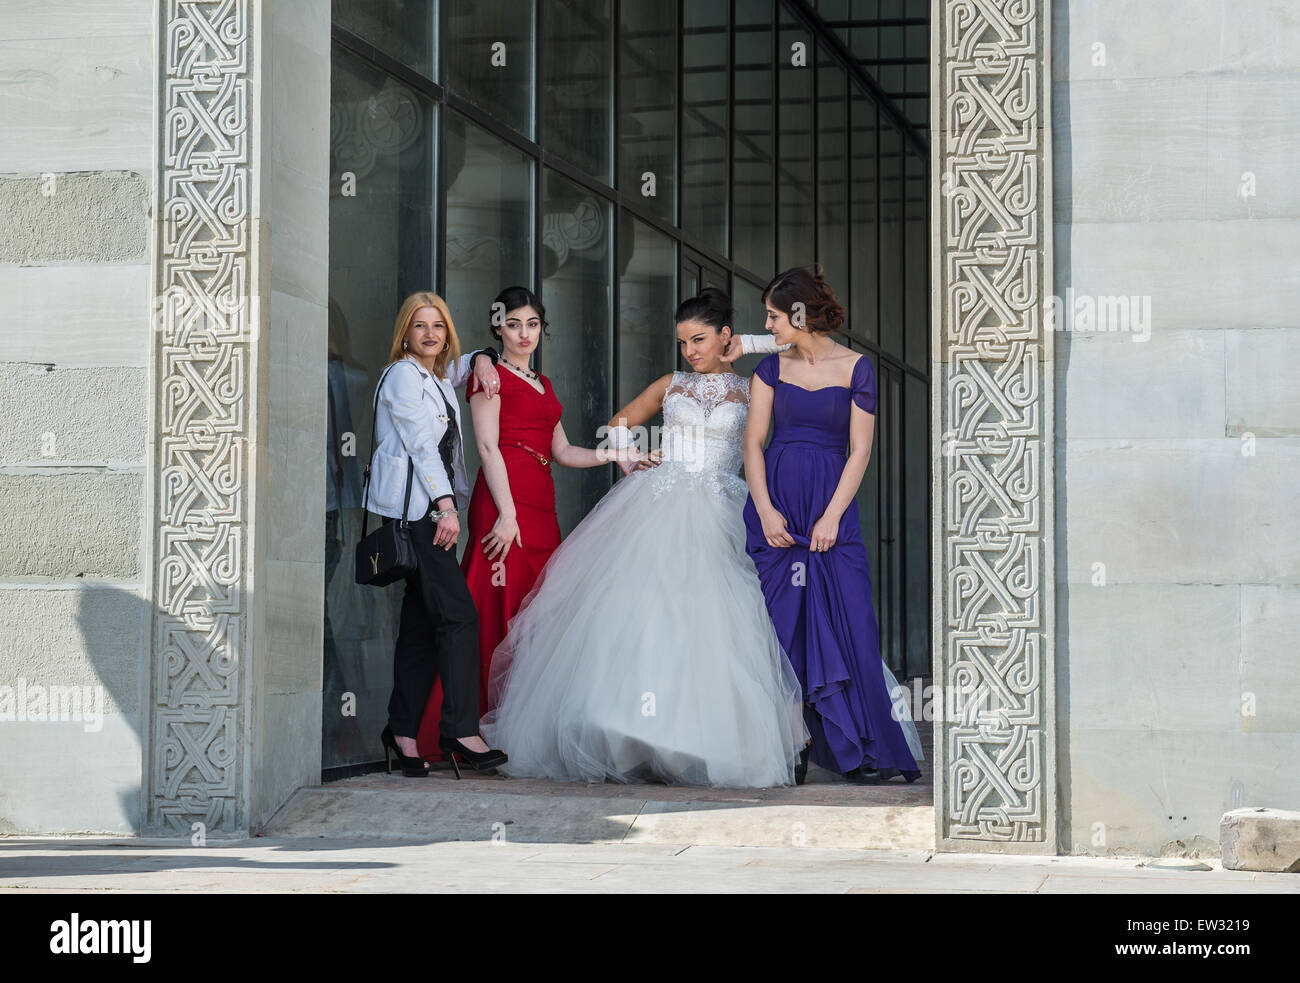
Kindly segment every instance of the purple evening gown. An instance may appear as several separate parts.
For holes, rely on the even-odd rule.
[[[768,545],[751,495],[745,504],[746,548],[756,567],[776,633],[789,658],[805,693],[805,719],[813,739],[809,760],[824,768],[842,773],[858,767],[896,770],[916,776],[920,751],[911,720],[913,752],[901,721],[894,716],[889,688],[895,681],[881,660],[878,628],[872,604],[870,574],[856,504],[841,517],[836,544],[824,553],[809,550],[811,530],[834,494],[846,462],[852,401],[871,414],[876,412],[876,389],[872,361],[862,356],[854,366],[851,389],[839,386],[810,390],[779,380],[779,356],[774,354],[761,361],[754,374],[774,389],[773,435],[765,453],[766,479],[772,504],[785,518],[794,547],[775,548]],[[796,563],[805,564],[801,579]]]

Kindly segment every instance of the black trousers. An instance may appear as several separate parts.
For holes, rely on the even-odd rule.
[[[418,571],[406,580],[394,660],[394,686],[389,705],[389,721],[395,735],[415,738],[436,676],[441,679],[443,693],[440,735],[450,738],[478,735],[478,614],[453,549],[447,550],[433,544],[435,525],[429,515],[410,524],[418,565]]]

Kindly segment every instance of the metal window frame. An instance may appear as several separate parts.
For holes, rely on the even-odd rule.
[[[683,155],[681,150],[684,104],[684,0],[676,0],[676,102],[673,115],[674,167],[674,221],[664,220],[621,184],[620,157],[622,101],[620,88],[622,4],[612,4],[612,30],[607,31],[608,93],[611,110],[608,181],[603,181],[546,148],[541,85],[544,74],[545,3],[539,0],[532,5],[533,137],[525,136],[481,109],[451,87],[427,77],[340,25],[331,23],[331,40],[432,100],[439,108],[436,119],[434,283],[440,293],[446,288],[446,190],[441,164],[445,157],[447,110],[452,110],[530,158],[533,165],[533,290],[541,297],[544,168],[549,168],[608,203],[611,209],[612,247],[610,251],[611,310],[610,403],[617,403],[621,382],[619,247],[624,233],[624,211],[668,237],[674,244],[674,293],[678,291],[683,252],[695,253],[727,274],[733,291],[737,277],[760,289],[768,282],[762,274],[746,268],[681,228]],[[902,155],[914,154],[921,164],[924,182],[931,181],[929,140],[854,56],[833,28],[804,0],[771,0],[772,92],[771,134],[772,140],[773,264],[779,259],[775,232],[780,214],[781,14],[785,11],[811,39],[812,103],[811,134],[820,132],[819,61],[823,52],[847,74],[845,169],[849,200],[848,271],[852,276],[852,103],[863,95],[876,107],[875,198],[881,200],[881,129],[890,125],[900,133]],[[900,376],[900,405],[906,405],[907,374],[931,387],[929,351],[921,367],[907,360],[906,339],[908,311],[906,250],[899,256],[902,352],[897,357],[883,348],[884,328],[877,275],[877,341],[849,330],[844,337]],[[728,0],[726,123],[730,135],[735,122],[736,0]],[[729,134],[727,142],[727,255],[735,252],[735,145]],[[819,204],[819,155],[815,138],[810,149],[813,251],[817,254],[821,239]],[[439,4],[436,50],[437,78],[447,80],[447,5]],[[907,165],[901,162],[899,227],[906,243]],[[877,207],[877,269],[881,261],[883,224]],[[883,502],[884,469],[878,468],[877,509]],[[906,18],[879,26],[917,26],[922,21]],[[900,447],[900,475],[906,476],[906,446]],[[906,629],[906,589],[900,624]],[[927,209],[925,234],[928,238],[932,219]],[[932,411],[927,400],[927,436]],[[906,524],[905,494],[900,522]],[[926,535],[928,564],[932,548]],[[924,261],[930,274],[928,250]]]

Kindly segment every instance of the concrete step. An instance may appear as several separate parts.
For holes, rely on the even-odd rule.
[[[813,767],[806,785],[795,788],[728,790],[659,785],[589,785],[467,774],[458,782],[447,768],[422,780],[375,774],[299,789],[258,833],[277,837],[371,837],[450,841],[583,844],[610,843],[933,851],[934,845],[933,786],[925,779],[909,787],[899,777],[879,786],[850,785]]]
[[[1232,810],[1221,816],[1220,835],[1223,868],[1227,869],[1291,873],[1300,872],[1300,812],[1260,807]]]

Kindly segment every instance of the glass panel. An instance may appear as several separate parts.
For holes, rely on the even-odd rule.
[[[818,231],[817,257],[827,280],[837,292],[838,298],[847,305],[852,303],[848,269],[848,178],[846,157],[847,149],[847,77],[842,67],[825,56],[819,59],[818,77],[817,194]]]
[[[784,13],[780,32],[779,59],[779,157],[778,269],[811,264],[815,258],[813,199],[814,180],[812,152],[813,102],[813,48],[811,36],[794,22],[788,13]]]
[[[902,359],[903,315],[903,230],[902,213],[903,175],[902,138],[896,129],[882,123],[880,131],[880,189],[879,193],[880,235],[880,325],[882,346],[888,354]]]
[[[522,134],[531,137],[533,132],[533,0],[446,0],[447,12],[446,60],[447,84],[449,89]]]
[[[882,402],[878,400],[877,439],[881,439],[882,493],[887,507],[882,512],[883,526],[881,534],[881,562],[883,569],[880,588],[884,594],[882,606],[885,616],[882,626],[882,654],[897,676],[904,665],[902,618],[903,573],[902,556],[904,542],[902,521],[903,495],[901,459],[902,450],[901,385],[898,373],[886,365],[878,377],[878,385]]]
[[[923,372],[928,372],[928,309],[929,293],[927,269],[928,243],[926,231],[927,193],[924,162],[914,152],[906,155],[905,246],[905,300],[906,336],[905,345],[907,361]]]
[[[676,340],[674,323],[677,263],[676,245],[672,240],[625,211],[622,216],[619,263],[621,271],[619,294],[619,383],[615,409],[623,407],[657,377],[676,368]]]
[[[848,44],[857,59],[867,62],[874,62],[878,56],[879,46],[879,27],[855,27],[848,31]],[[855,20],[869,23],[879,17],[879,0],[852,0],[850,17]],[[863,67],[874,76],[875,66],[868,64]]]
[[[371,451],[372,393],[388,354],[396,311],[406,294],[432,286],[434,263],[434,106],[418,94],[336,45],[332,51],[330,160],[328,362],[328,440],[324,464],[326,492],[323,679],[322,766],[328,768],[376,760],[373,737],[386,721],[401,590],[378,592],[354,583],[350,552],[360,532],[363,457]],[[356,716],[343,716],[339,710],[343,692],[356,694]]]
[[[877,415],[871,454],[865,474],[856,496],[864,541],[866,548],[872,585],[872,600],[878,624],[881,620],[881,593],[883,582],[879,565],[881,552],[879,512],[879,487],[881,482],[879,416]],[[864,357],[871,359],[873,367],[877,367],[878,363],[874,355],[864,352]],[[853,344],[853,349],[862,350],[859,345]],[[879,373],[877,368],[876,380],[879,387]]]
[[[502,288],[516,284],[527,286],[532,283],[533,188],[531,159],[453,111],[447,117],[443,179],[447,185],[446,226],[446,296],[454,316],[460,312],[466,326],[458,329],[463,347],[479,347],[493,342],[488,326],[491,301]]]
[[[612,358],[612,213],[609,203],[547,168],[543,171],[543,267],[542,298],[550,327],[537,356],[564,408],[562,422],[569,442],[592,448],[598,443],[597,433],[615,411],[611,402]],[[553,467],[559,523],[565,536],[609,489],[610,468],[602,466],[583,469]]]
[[[679,270],[678,291],[679,302],[697,294],[700,288],[699,277],[699,269],[698,265],[687,260],[683,260]]]
[[[612,72],[609,43],[613,27],[606,0],[549,0],[542,12],[542,61],[543,69],[541,138],[547,149],[607,183],[612,183]]]
[[[906,651],[905,668],[908,676],[929,675],[931,666],[930,633],[931,626],[929,544],[930,529],[929,512],[929,429],[928,422],[929,392],[925,382],[909,374],[905,381],[905,471],[904,486],[905,519],[903,556],[905,573]]]
[[[765,326],[765,313],[761,298],[762,288],[738,277],[733,282],[732,298],[734,313],[733,333],[737,335],[756,335],[769,336]],[[762,354],[745,355],[732,364],[733,369],[742,376],[751,376],[759,363],[766,356]]]
[[[532,284],[532,160],[456,113],[448,110],[443,161],[444,181],[447,186],[445,296],[454,320],[463,351],[495,344],[490,328],[490,305],[503,287]],[[466,470],[471,482],[481,462],[473,439],[464,440]]]
[[[619,5],[619,75],[621,117],[619,121],[618,169],[620,189],[642,201],[649,212],[676,224],[676,188],[677,44],[676,3],[633,3]]]
[[[733,211],[734,233],[732,257],[737,264],[767,281],[774,274],[773,139],[772,4],[767,0],[736,0],[733,145]]]
[[[728,51],[727,0],[694,0],[684,6],[683,44],[682,173],[682,228],[725,256],[727,248],[728,159],[727,116]]]
[[[850,297],[849,324],[856,335],[879,342],[878,323],[879,284],[876,165],[877,113],[875,104],[863,94],[855,94],[852,104],[851,172],[852,177],[851,232],[852,290]]]
[[[402,0],[332,0],[332,22],[357,35],[388,55],[429,78],[436,80],[437,63],[435,41],[437,34],[437,3],[407,3]]]

